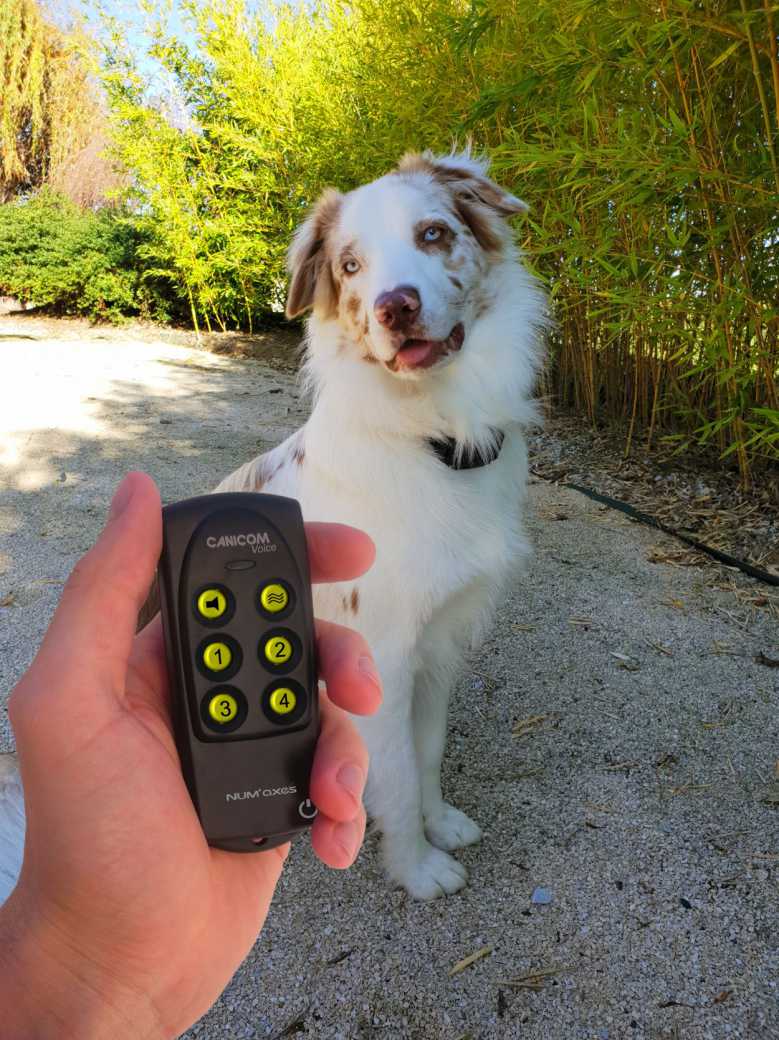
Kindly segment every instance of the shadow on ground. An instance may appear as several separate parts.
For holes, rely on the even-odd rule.
[[[771,779],[779,745],[777,673],[757,662],[758,655],[779,656],[776,628],[766,611],[741,609],[750,581],[711,565],[693,570],[649,562],[662,535],[634,525],[570,491],[537,481],[531,488],[535,557],[528,575],[515,585],[484,648],[472,657],[454,695],[444,783],[447,796],[483,826],[485,841],[458,854],[471,873],[469,888],[445,901],[416,905],[383,882],[375,837],[369,838],[355,868],[341,874],[318,864],[304,839],[295,845],[264,932],[217,1005],[186,1036],[213,1039],[307,1036],[325,1040],[719,1040],[779,1038],[777,872],[779,868],[779,822]],[[4,356],[0,596],[3,638],[0,687],[5,694],[27,665],[44,631],[68,571],[98,533],[112,492],[124,471],[140,467],[155,476],[167,501],[208,490],[236,465],[291,433],[306,415],[290,376],[254,360],[225,359],[168,343],[74,340],[4,343]],[[455,965],[480,950],[482,955],[454,974]]]

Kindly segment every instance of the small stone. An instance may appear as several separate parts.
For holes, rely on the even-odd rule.
[[[539,905],[546,905],[551,903],[553,899],[553,895],[551,889],[539,886],[534,889],[531,898],[531,903]]]

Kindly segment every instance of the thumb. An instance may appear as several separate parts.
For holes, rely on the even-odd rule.
[[[82,737],[104,721],[107,713],[123,698],[128,660],[134,636],[138,611],[149,589],[161,548],[161,506],[159,492],[150,477],[138,472],[127,475],[118,488],[110,508],[107,523],[95,545],[77,564],[66,583],[61,599],[32,667],[17,688],[11,706],[13,715],[25,714],[25,697],[42,703],[28,705],[41,720],[44,712],[56,726],[56,717],[64,707],[70,719],[69,730],[78,719]]]

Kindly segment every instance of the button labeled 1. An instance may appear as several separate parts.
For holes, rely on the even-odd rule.
[[[232,659],[232,654],[228,645],[223,642],[215,642],[207,645],[203,651],[202,659],[205,666],[211,671],[222,671],[230,667]]]

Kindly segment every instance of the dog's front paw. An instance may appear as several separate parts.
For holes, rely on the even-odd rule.
[[[467,871],[456,859],[428,844],[419,859],[406,865],[397,866],[391,871],[392,879],[404,887],[414,899],[428,900],[456,892],[467,883]]]
[[[438,809],[426,816],[425,821],[425,832],[430,842],[438,848],[447,851],[452,851],[477,842],[482,838],[482,832],[478,825],[465,814],[453,806],[443,802]]]

